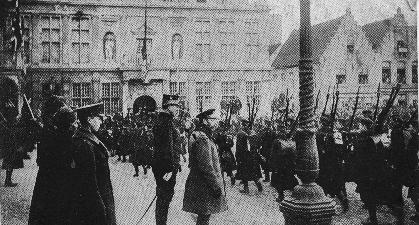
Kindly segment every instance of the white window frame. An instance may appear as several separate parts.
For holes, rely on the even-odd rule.
[[[108,82],[106,83],[102,83],[101,88],[101,95],[102,101],[104,104],[104,112],[106,115],[110,115],[122,111],[121,96],[121,84],[118,82]]]
[[[73,16],[70,21],[71,25],[71,53],[72,57],[71,58],[71,62],[74,64],[85,64],[90,62],[91,58],[91,28],[90,23],[91,25],[91,19],[88,17],[84,17],[86,16],[81,17]],[[82,61],[82,57],[83,49],[82,49],[84,45],[87,45],[88,50],[87,55],[87,61]],[[81,25],[83,20],[87,20],[87,29],[83,29]],[[82,40],[82,33],[85,33],[83,32],[87,32],[87,39],[89,40]],[[74,48],[74,44],[77,44],[79,47],[77,52],[75,52]],[[77,33],[77,38],[74,37],[75,33],[76,31]],[[77,59],[75,62],[75,57],[77,57]]]
[[[59,15],[45,15],[41,16],[41,39],[40,44],[41,44],[40,48],[41,54],[41,63],[46,64],[60,64],[62,61],[62,54],[63,56],[62,47],[62,17]],[[51,49],[53,44],[57,44],[58,43],[58,51],[59,49],[58,56],[58,62],[52,62],[52,53]],[[48,43],[49,46],[48,59],[47,61],[44,61],[44,43]],[[57,19],[58,17],[59,23],[59,29],[51,27],[52,19]],[[58,42],[57,41],[53,41],[51,37],[54,30],[58,30],[59,35],[58,40]],[[42,39],[42,35],[45,30],[48,30],[49,37],[47,41]],[[42,23],[45,18],[48,18],[49,22],[48,27],[46,27],[46,25]]]
[[[87,105],[91,103],[92,93],[92,84],[89,82],[78,82],[72,84],[71,92],[72,100],[72,106],[75,107],[79,107]],[[77,88],[79,89],[78,92],[80,93],[77,93]],[[77,104],[74,103],[77,102]]]
[[[211,82],[196,82],[196,105],[198,113],[200,110],[201,103],[202,101],[202,110],[204,111],[210,108],[212,103],[211,88]]]

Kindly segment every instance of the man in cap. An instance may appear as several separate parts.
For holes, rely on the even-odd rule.
[[[75,192],[75,213],[71,224],[90,225],[116,225],[115,208],[112,184],[110,177],[110,171],[108,161],[109,156],[108,151],[104,144],[99,140],[95,134],[99,129],[102,122],[99,115],[103,110],[103,103],[97,103],[76,109],[80,125],[73,137],[74,147],[75,145],[74,154],[75,183],[74,187]]]
[[[266,159],[262,164],[262,169],[263,167],[265,177],[264,182],[270,182],[270,170],[268,163],[273,142],[275,138],[275,134],[272,127],[271,122],[270,120],[265,120],[265,126],[261,133],[261,138],[262,146],[260,152],[261,155]]]
[[[190,144],[191,148],[189,152],[190,154],[190,172],[186,181],[184,198],[183,203],[183,210],[188,212],[198,214],[196,225],[209,225],[209,221],[211,214],[223,212],[227,210],[227,205],[225,195],[223,192],[223,183],[222,172],[220,166],[220,162],[216,145],[213,140],[212,135],[213,129],[215,126],[215,118],[211,117],[215,109],[210,109],[201,113],[196,116],[198,120],[196,125],[196,129],[192,134]]]
[[[64,106],[59,109],[54,115],[52,119],[53,130],[48,133],[50,140],[46,143],[44,141],[40,147],[44,154],[39,167],[33,192],[28,223],[30,225],[57,224],[69,224],[71,216],[71,205],[73,185],[72,169],[71,167],[73,150],[72,139],[74,132],[74,125],[76,121],[76,114],[71,108]]]
[[[248,181],[254,181],[257,187],[259,192],[263,191],[262,185],[259,180],[262,176],[259,161],[256,157],[256,150],[254,144],[251,139],[254,138],[254,134],[251,133],[250,127],[251,123],[246,120],[242,120],[242,129],[237,133],[236,150],[237,170],[236,179],[241,180],[244,185],[244,189],[239,192],[244,193],[249,193]]]
[[[228,135],[227,136],[227,132],[229,125],[222,121],[219,122],[218,130],[216,131],[215,138],[214,137],[216,145],[217,144],[219,152],[219,156],[221,161],[221,166],[223,173],[226,172],[227,176],[229,176],[231,180],[231,186],[235,185],[235,178],[233,172],[236,166],[236,161],[234,157],[234,155],[232,151],[232,147],[234,146],[234,142],[232,138]]]
[[[176,176],[180,166],[180,154],[182,153],[180,141],[180,135],[174,124],[174,119],[178,114],[179,111],[178,96],[172,95],[163,95],[162,105],[162,109],[158,114],[153,130],[153,134],[154,140],[153,139],[154,153],[152,163],[152,169],[156,182],[156,207],[155,216],[157,225],[165,225],[167,222],[167,217],[169,206],[174,194],[174,189],[176,182]]]

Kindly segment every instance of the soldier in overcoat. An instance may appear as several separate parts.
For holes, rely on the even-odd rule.
[[[65,225],[70,224],[71,213],[72,211],[71,205],[73,185],[73,172],[71,166],[73,149],[72,140],[76,119],[76,114],[71,108],[64,106],[59,109],[53,116],[53,124],[46,125],[43,129],[38,150],[43,154],[38,163],[39,168],[33,192],[28,223],[30,225],[50,225],[61,224]]]
[[[12,175],[14,169],[19,169],[24,167],[23,159],[23,155],[25,154],[24,148],[26,143],[25,135],[25,125],[22,121],[18,119],[18,109],[11,102],[5,105],[4,114],[2,120],[7,120],[2,123],[2,129],[5,133],[2,145],[3,147],[3,158],[2,169],[6,170],[6,174],[4,186],[7,187],[14,187],[18,185],[12,182]]]
[[[268,162],[272,171],[272,186],[277,190],[278,194],[277,202],[281,202],[284,198],[284,190],[292,190],[298,183],[298,182],[295,176],[295,160],[296,156],[295,151],[295,141],[290,140],[286,140],[285,128],[280,128],[282,129],[278,129],[278,133],[272,145],[270,156]]]
[[[211,214],[219,213],[227,210],[227,205],[225,195],[223,192],[223,182],[217,147],[212,138],[212,132],[210,123],[211,115],[216,110],[212,109],[203,112],[197,115],[199,121],[196,126],[196,130],[192,133],[190,143],[190,172],[186,181],[184,198],[183,203],[183,211],[198,214],[197,225],[208,225]]]
[[[163,110],[159,112],[154,126],[153,127],[153,143],[154,151],[153,149],[152,169],[156,182],[156,206],[155,217],[157,225],[166,225],[169,206],[174,194],[174,189],[176,182],[176,177],[180,167],[180,156],[182,153],[180,141],[180,135],[174,124],[174,119],[178,114],[179,105],[178,102],[178,96],[168,95],[163,95],[163,102],[162,106]]]
[[[232,138],[226,133],[226,126],[224,122],[220,122],[219,125],[219,129],[218,131],[215,135],[215,143],[217,144],[218,148],[221,165],[222,171],[226,172],[227,176],[229,176],[231,180],[231,185],[235,185],[235,176],[232,171],[236,169],[236,161],[234,155],[232,151],[232,147],[234,146],[234,142]]]
[[[271,170],[269,165],[268,163],[272,147],[272,145],[275,139],[275,133],[273,130],[270,120],[265,120],[265,128],[262,130],[261,135],[261,148],[260,152],[261,156],[263,156],[265,160],[266,161],[262,162],[262,166],[264,173],[264,182],[270,182],[270,174]]]
[[[409,191],[408,196],[412,201],[414,203],[416,212],[414,216],[410,219],[416,222],[419,222],[419,148],[418,141],[419,137],[418,132],[418,124],[417,119],[413,123],[413,125],[410,130],[412,136],[408,143],[407,148],[407,157],[408,155],[407,166],[408,171],[407,173],[408,179],[407,186],[409,187]]]
[[[144,175],[147,175],[148,168],[151,164],[152,156],[152,135],[148,126],[143,125],[133,130],[131,142],[134,145],[132,149],[132,153],[130,159],[134,167],[135,171],[134,177],[137,177],[139,172],[139,166],[142,166]]]
[[[249,193],[248,181],[254,181],[260,193],[263,190],[262,185],[259,180],[262,176],[259,158],[257,158],[258,154],[257,153],[255,136],[251,134],[249,128],[250,122],[243,120],[242,122],[243,128],[237,133],[236,150],[237,170],[236,179],[241,180],[244,185],[244,189],[239,192],[244,193]]]
[[[74,151],[73,155],[74,161],[73,165],[74,169],[74,193],[73,214],[71,220],[71,224],[86,225],[116,225],[115,207],[112,184],[110,177],[110,171],[108,161],[109,156],[108,151],[104,144],[93,134],[99,130],[101,122],[99,115],[103,107],[102,103],[95,104],[82,107],[76,110],[80,125],[73,137]]]

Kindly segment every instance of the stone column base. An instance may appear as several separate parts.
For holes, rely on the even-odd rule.
[[[286,225],[316,225],[331,224],[332,218],[336,213],[336,202],[332,199],[325,196],[324,192],[320,186],[315,183],[308,184],[299,185],[295,187],[292,195],[284,199],[280,204],[280,209],[284,216]]]

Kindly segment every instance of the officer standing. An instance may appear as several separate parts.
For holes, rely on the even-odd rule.
[[[209,225],[209,221],[211,214],[223,212],[227,210],[227,205],[224,193],[223,192],[223,183],[217,147],[212,138],[212,127],[210,120],[215,119],[210,117],[215,110],[211,109],[196,115],[199,120],[196,125],[196,130],[191,134],[190,167],[190,172],[186,181],[184,198],[183,203],[183,210],[187,212],[198,214],[197,225]]]
[[[75,213],[72,219],[72,224],[85,225],[116,225],[115,207],[112,184],[110,177],[110,171],[108,161],[109,156],[108,151],[104,144],[99,140],[95,134],[99,129],[102,122],[99,115],[103,109],[103,103],[97,103],[76,109],[77,115],[80,122],[80,126],[75,133],[73,137],[74,147],[74,161],[73,166],[75,170],[74,173],[75,183],[74,187],[75,193],[75,203],[74,207]]]
[[[227,131],[228,127],[226,126],[228,125],[221,121],[219,123],[219,127],[218,131],[215,135],[215,143],[217,144],[219,152],[219,155],[221,163],[221,167],[223,172],[226,172],[227,176],[229,176],[231,180],[231,186],[235,185],[235,177],[233,173],[234,168],[235,169],[236,165],[236,161],[232,152],[232,147],[234,146],[234,142],[232,138],[228,135],[227,136]]]
[[[166,225],[169,206],[174,194],[174,189],[176,182],[177,173],[180,167],[180,156],[182,152],[180,141],[180,135],[174,124],[174,117],[177,117],[179,111],[178,96],[172,95],[163,95],[162,106],[162,111],[159,112],[153,130],[153,135],[154,139],[153,143],[154,147],[154,153],[152,161],[152,169],[156,182],[156,207],[155,216],[157,225]]]
[[[273,142],[274,142],[275,138],[275,134],[272,128],[271,121],[269,120],[265,120],[265,127],[263,131],[262,132],[262,138],[261,136],[262,144],[260,153],[266,160],[262,163],[262,167],[264,172],[264,182],[270,182],[270,174],[271,170],[267,162],[269,161],[270,154]]]

